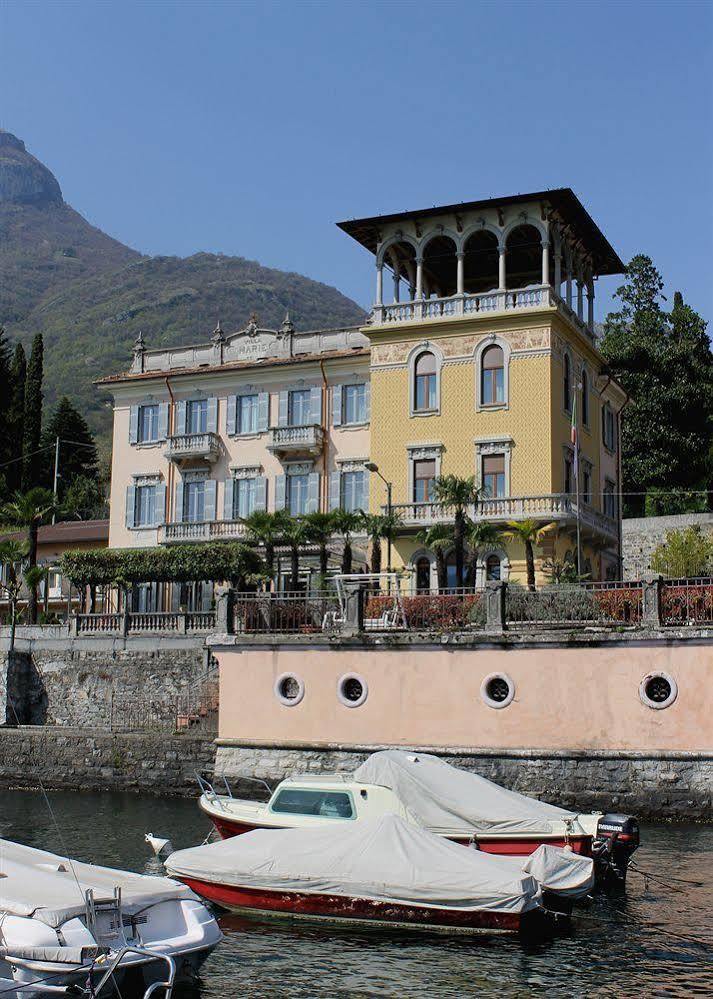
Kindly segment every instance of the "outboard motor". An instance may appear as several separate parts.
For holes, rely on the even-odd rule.
[[[629,861],[640,842],[639,824],[635,817],[618,813],[606,813],[599,817],[596,834],[592,846],[593,857],[603,880],[610,880],[623,885],[625,881]]]

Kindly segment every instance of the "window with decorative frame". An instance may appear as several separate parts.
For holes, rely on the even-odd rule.
[[[437,377],[437,361],[433,352],[426,350],[417,356],[414,366],[413,408],[415,412],[432,412],[437,410],[438,406]]]
[[[483,350],[481,357],[481,372],[480,376],[481,394],[481,406],[486,407],[497,406],[505,403],[505,366],[503,348],[497,344],[492,344]]]

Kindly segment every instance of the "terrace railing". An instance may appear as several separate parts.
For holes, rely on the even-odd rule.
[[[533,591],[520,586],[507,585],[505,603],[505,626],[510,628],[555,628],[577,626],[602,626],[606,625],[635,627],[641,623],[643,615],[643,585],[638,582],[602,582],[565,585],[549,585]]]
[[[215,629],[215,611],[191,611],[189,612],[145,612],[76,614],[72,620],[72,629],[75,634],[102,636],[150,633],[155,634],[186,634],[207,633]]]
[[[219,686],[217,670],[213,670],[197,682],[189,684],[171,698],[138,697],[122,693],[112,694],[110,706],[109,727],[111,731],[150,731],[177,734],[187,733],[203,736],[216,735],[218,730]]]
[[[287,592],[235,593],[232,600],[232,620],[234,634],[315,634],[327,629],[327,624],[340,616],[340,606],[337,594],[333,591],[307,592]]]
[[[660,611],[662,624],[677,626],[713,625],[713,578],[707,578],[668,580],[661,581]]]

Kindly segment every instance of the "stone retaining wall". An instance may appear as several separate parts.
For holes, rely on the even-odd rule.
[[[622,523],[622,540],[623,578],[627,580],[637,580],[651,576],[652,572],[650,563],[652,554],[657,546],[665,541],[666,532],[672,530],[681,530],[693,525],[700,525],[703,530],[713,529],[713,513],[690,513],[678,515],[624,519]]]
[[[434,753],[456,766],[473,771],[511,789],[579,811],[600,810],[633,813],[645,819],[713,820],[713,755],[676,753],[648,754],[597,752],[552,752],[525,750],[491,751],[422,746],[420,751]],[[261,778],[273,786],[287,775],[304,773],[351,772],[372,752],[380,748],[401,748],[405,747],[293,746],[269,746],[217,740],[216,771],[234,779],[238,793],[261,798],[252,781],[240,781],[240,777]]]

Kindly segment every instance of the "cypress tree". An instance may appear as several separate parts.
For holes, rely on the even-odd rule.
[[[42,334],[37,334],[33,340],[26,378],[23,420],[22,471],[21,486],[23,491],[27,491],[40,482],[42,468],[47,459],[45,455],[36,453],[40,448],[42,415],[43,345]]]
[[[10,382],[9,389],[10,407],[8,419],[8,436],[9,440],[8,459],[14,462],[5,468],[5,476],[8,490],[10,494],[20,489],[22,469],[22,450],[24,407],[26,372],[27,366],[25,352],[22,345],[19,341],[16,345],[10,369]]]
[[[0,327],[0,494],[4,494],[7,489],[7,473],[12,466],[5,465],[13,458],[12,447],[11,424],[12,379],[11,368],[11,351],[9,342],[2,327]]]
[[[60,451],[58,495],[61,500],[74,479],[81,477],[96,482],[98,478],[97,453],[94,439],[84,418],[65,395],[60,400],[52,416],[44,428],[40,445],[49,449],[42,454],[42,484],[49,489],[53,487],[53,452],[48,448],[54,447],[57,437],[61,438]]]

